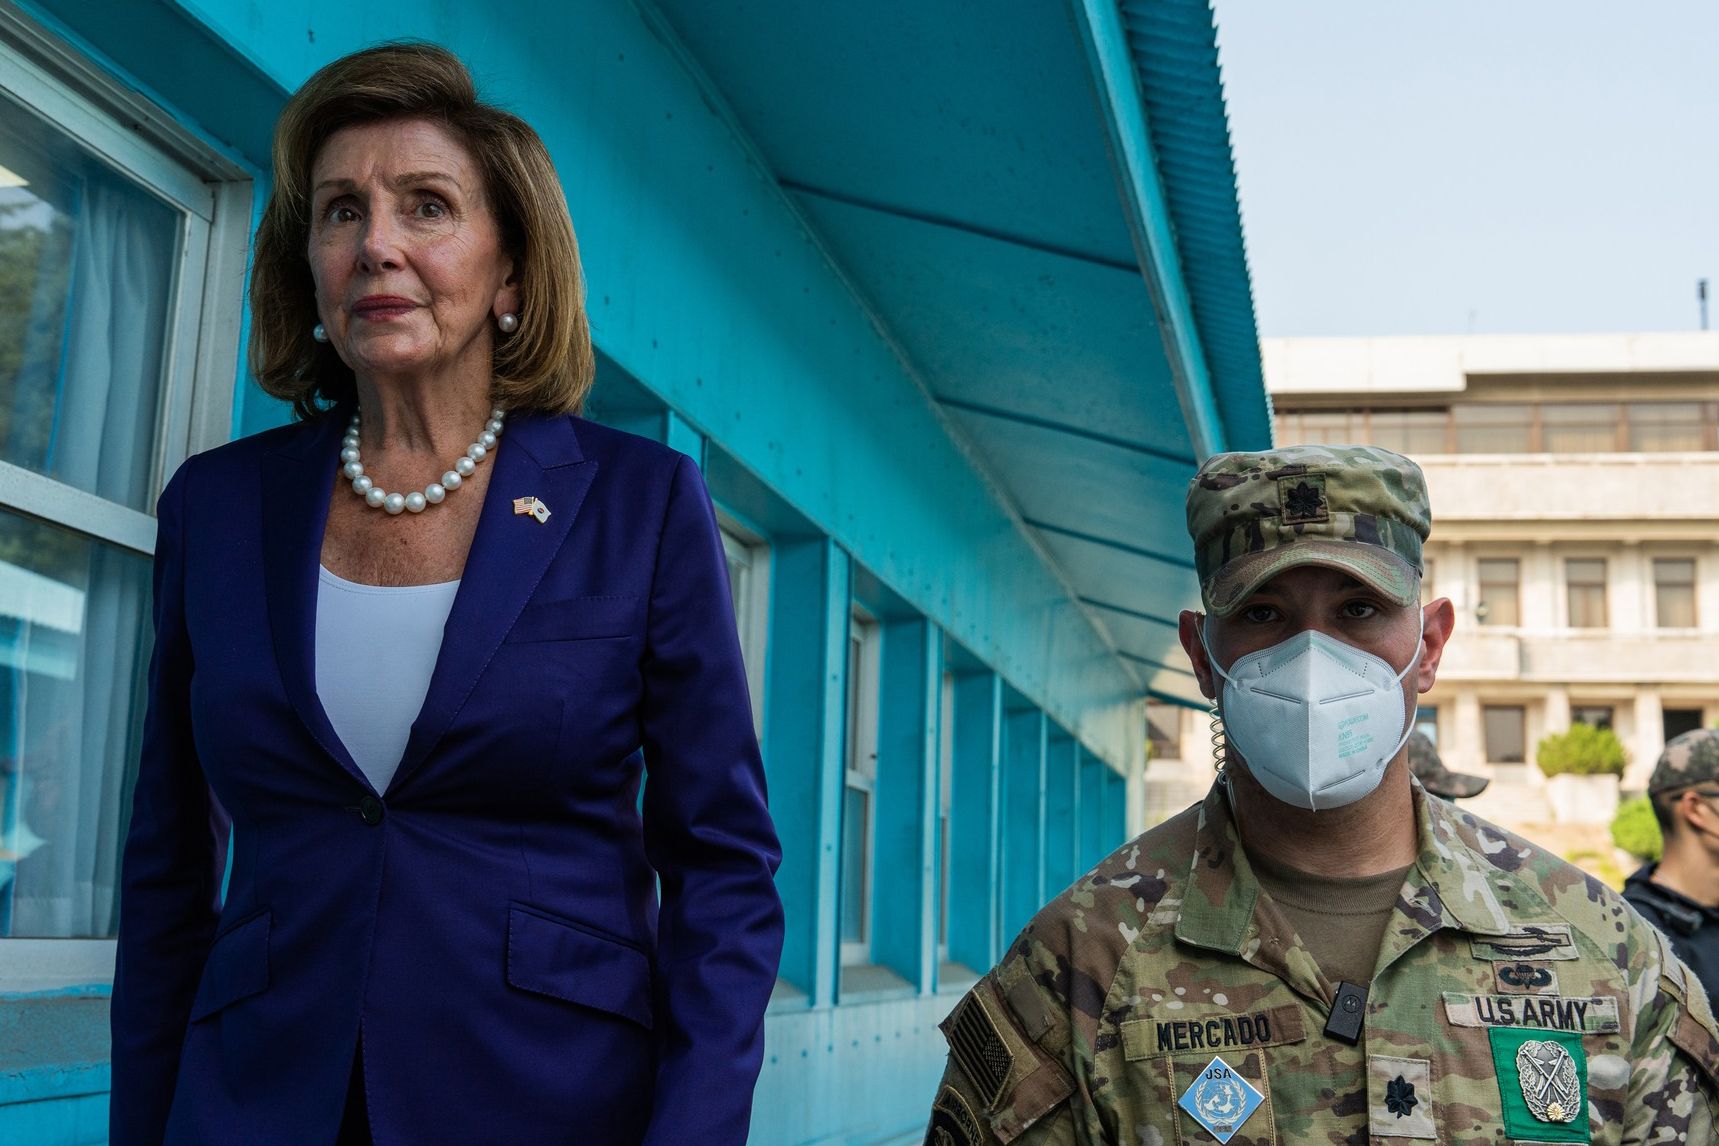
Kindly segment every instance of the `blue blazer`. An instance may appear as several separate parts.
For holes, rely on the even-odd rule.
[[[160,497],[149,705],[122,876],[122,914],[112,1006],[111,1140],[116,1145],[333,1143],[359,1045],[377,1146],[444,1143],[743,1144],[762,1050],[762,1018],[779,963],[783,916],[772,878],[781,853],[769,815],[719,535],[697,466],[664,446],[571,417],[510,418],[425,703],[388,790],[374,792],[335,734],[315,692],[313,638],[320,549],[347,409],[232,443],[187,461]],[[219,912],[210,792],[233,820],[231,882]],[[517,497],[538,496],[552,511],[546,524],[512,512]]]

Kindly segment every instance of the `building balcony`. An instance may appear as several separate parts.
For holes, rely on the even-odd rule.
[[[1682,522],[1709,521],[1719,514],[1719,452],[1693,453],[1643,453],[1548,455],[1436,455],[1419,457],[1438,521],[1535,522],[1576,521]]]
[[[1582,632],[1470,632],[1455,637],[1446,648],[1440,669],[1441,680],[1511,680],[1557,684],[1586,683],[1640,684],[1681,682],[1704,683],[1719,681],[1719,633],[1667,631],[1644,633]]]

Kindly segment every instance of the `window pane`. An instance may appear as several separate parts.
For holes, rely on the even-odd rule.
[[[117,920],[117,876],[126,775],[137,753],[141,722],[140,695],[151,635],[149,621],[150,565],[147,559],[0,510],[0,936],[81,938],[113,936]]]
[[[864,638],[856,618],[850,631],[847,678],[846,743],[846,767],[853,771],[862,770],[859,758],[862,682],[864,663]]]
[[[1482,559],[1477,562],[1479,578],[1479,607],[1477,617],[1480,624],[1496,626],[1514,626],[1519,624],[1519,567],[1516,559]]]
[[[1614,709],[1610,706],[1589,706],[1572,706],[1572,723],[1582,723],[1598,729],[1613,729]]]
[[[1619,407],[1614,403],[1547,403],[1541,407],[1542,433],[1542,451],[1551,453],[1612,452],[1616,450]]]
[[[1178,760],[1181,756],[1179,710],[1172,706],[1149,703],[1147,714],[1150,760]]]
[[[135,509],[147,511],[173,279],[181,229],[179,214],[106,166],[46,122],[0,94],[0,256],[0,458]]]
[[[1458,453],[1526,453],[1530,447],[1529,434],[1532,417],[1531,407],[1519,404],[1456,405],[1451,412],[1455,427],[1456,449]]]
[[[842,868],[841,941],[845,943],[866,942],[865,896],[868,874],[867,823],[869,811],[869,792],[848,786],[845,791],[842,831]]]
[[[1445,452],[1445,435],[1448,413],[1444,410],[1417,410],[1403,411],[1373,410],[1370,415],[1370,443],[1413,457],[1428,454],[1440,454]]]
[[[1525,763],[1525,710],[1519,706],[1485,706],[1483,710],[1483,726],[1487,761],[1497,763]]]
[[[1653,402],[1627,404],[1630,450],[1643,452],[1696,451],[1708,448],[1703,407],[1700,403]]]
[[[1305,411],[1297,415],[1299,424],[1297,437],[1285,439],[1286,444],[1352,444],[1360,440],[1359,419],[1346,411]]]
[[[1607,624],[1606,593],[1606,563],[1604,559],[1566,559],[1566,577],[1569,605],[1569,625],[1573,628],[1604,628]]]
[[[1695,563],[1693,559],[1655,559],[1653,563],[1656,599],[1656,625],[1661,628],[1695,628],[1697,624],[1695,592]]]
[[[1414,721],[1414,731],[1422,733],[1436,747],[1438,743],[1438,710],[1436,706],[1423,705],[1417,706]]]

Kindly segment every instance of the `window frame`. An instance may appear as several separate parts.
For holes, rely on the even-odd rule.
[[[743,569],[745,582],[733,595],[737,605],[736,621],[756,735],[762,738],[764,726],[770,619],[770,589],[773,550],[768,540],[742,523],[730,513],[717,506],[717,521],[731,580],[736,563]]]
[[[1530,754],[1527,733],[1527,707],[1522,704],[1483,704],[1481,712],[1482,722],[1482,750],[1487,763],[1503,765],[1526,765]],[[1488,714],[1493,712],[1511,712],[1517,715],[1517,734],[1521,747],[1520,758],[1512,760],[1500,757],[1494,757],[1492,740],[1487,721]]]
[[[935,929],[936,935],[936,960],[939,965],[949,962],[950,905],[953,888],[951,875],[952,861],[951,838],[953,813],[955,673],[946,669],[941,675],[939,687],[938,772],[938,828],[937,847],[938,879]]]
[[[1565,605],[1565,623],[1567,628],[1584,632],[1598,632],[1610,629],[1609,595],[1611,582],[1608,557],[1575,554],[1563,557],[1563,577]],[[1598,594],[1599,623],[1576,624],[1575,594],[1578,589],[1584,590],[1584,596],[1590,596],[1597,587]],[[1596,564],[1601,572],[1599,582],[1572,580],[1572,566],[1578,563]]]
[[[17,10],[0,5],[0,91],[181,215],[181,226],[163,342],[162,377],[154,424],[147,502],[152,505],[171,475],[189,455],[230,440],[236,392],[244,373],[240,350],[255,173],[232,161],[129,86]],[[154,555],[157,527],[153,514],[113,502],[0,458],[0,511],[44,520],[73,534],[148,558]],[[111,983],[118,943],[114,938],[0,937],[0,992],[53,990]]]
[[[1479,555],[1475,558],[1476,610],[1477,626],[1499,628],[1519,628],[1521,624],[1521,591],[1522,563],[1520,558],[1504,556],[1498,557]],[[1509,585],[1514,618],[1509,624],[1491,619],[1492,603],[1485,592],[1488,585],[1500,586]],[[1485,580],[1484,569],[1488,564],[1501,565],[1507,563],[1513,567],[1513,577],[1509,582]],[[1488,610],[1484,617],[1477,612],[1482,606]]]
[[[878,755],[878,725],[881,683],[881,622],[862,606],[854,602],[850,607],[848,635],[848,677],[844,700],[846,733],[844,747],[843,814],[840,843],[842,859],[846,863],[849,824],[846,815],[847,792],[854,789],[865,793],[866,813],[864,835],[860,843],[860,937],[857,941],[839,940],[841,966],[870,965],[875,895],[876,786]],[[839,890],[838,923],[846,910],[846,873]],[[853,680],[854,644],[858,642],[858,680]],[[838,925],[838,936],[844,933]]]
[[[1655,556],[1650,559],[1650,570],[1654,599],[1654,626],[1655,630],[1687,631],[1700,629],[1699,589],[1700,561],[1695,555],[1682,556],[1670,555],[1666,556]],[[1665,623],[1665,612],[1662,594],[1667,588],[1686,588],[1689,596],[1688,625],[1669,625]],[[1685,565],[1689,568],[1689,579],[1685,581],[1668,582],[1661,579],[1661,568],[1672,564]]]

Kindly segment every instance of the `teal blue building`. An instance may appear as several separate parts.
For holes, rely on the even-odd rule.
[[[1185,481],[1209,452],[1267,445],[1270,436],[1209,0],[746,0],[588,0],[357,6],[330,0],[0,0],[0,1144],[105,1142],[107,985],[112,979],[118,858],[141,711],[155,495],[184,456],[286,418],[244,375],[246,251],[269,186],[269,134],[288,92],[328,59],[385,38],[426,37],[461,52],[487,94],[536,125],[557,160],[581,242],[600,372],[589,415],[669,443],[700,461],[719,509],[784,862],[788,933],[753,1126],[758,1144],[917,1142],[944,1054],[936,1023],[1033,911],[1141,825],[1146,700],[1199,704],[1175,642],[1175,615],[1198,600],[1181,514]]]

